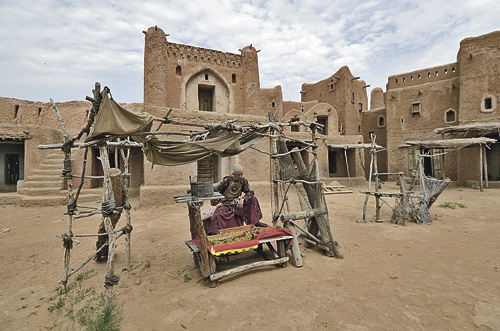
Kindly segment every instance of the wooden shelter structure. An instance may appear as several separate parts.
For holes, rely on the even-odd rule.
[[[352,149],[354,150],[358,150],[360,156],[360,160],[362,160],[361,154],[361,150],[370,149],[371,160],[374,160],[374,156],[376,164],[376,155],[372,153],[385,150],[385,147],[372,143],[370,144],[327,144],[327,148],[335,150],[343,150],[346,163],[347,172],[348,178],[348,188],[351,189],[351,179],[348,162],[347,151]]]
[[[262,151],[254,147],[250,148],[269,155],[272,163],[271,168],[272,197],[271,202],[273,212],[272,219],[273,227],[278,227],[279,222],[289,232],[280,235],[258,240],[257,251],[262,254],[262,248],[265,243],[270,250],[273,258],[266,261],[258,261],[217,273],[217,263],[215,258],[218,254],[211,248],[218,239],[226,240],[231,237],[248,235],[255,240],[255,230],[247,227],[242,227],[220,230],[220,235],[208,237],[206,233],[207,224],[202,223],[200,213],[200,208],[204,200],[215,198],[213,196],[201,197],[191,194],[176,197],[177,202],[187,202],[189,209],[190,226],[192,239],[185,242],[193,252],[195,265],[199,267],[203,277],[208,280],[209,287],[215,287],[219,279],[235,274],[263,266],[274,265],[285,267],[288,260],[287,251],[290,247],[293,265],[297,267],[303,266],[302,258],[297,239],[301,236],[309,247],[315,246],[325,251],[328,256],[342,258],[338,250],[338,244],[332,237],[324,193],[322,189],[322,183],[319,179],[318,164],[315,139],[315,135],[320,124],[312,122],[298,122],[311,130],[311,141],[300,141],[286,136],[282,131],[282,127],[293,123],[278,123],[270,113],[270,132],[268,136],[271,140],[271,152]],[[287,139],[302,143],[304,147],[300,149],[296,148],[289,151],[285,142]],[[301,151],[312,153],[313,157],[311,164],[306,165],[301,155]],[[223,254],[226,258],[234,253],[229,250]],[[298,198],[298,203],[292,203],[292,194]],[[293,210],[293,206],[301,206],[301,211]],[[276,243],[276,249],[271,245]],[[297,126],[297,121],[292,124]]]
[[[93,104],[86,125],[74,136],[70,136],[53,100],[51,102],[60,122],[63,135],[63,144],[39,145],[39,149],[61,149],[65,154],[62,175],[67,183],[68,195],[66,232],[59,236],[63,242],[64,252],[62,277],[59,282],[61,291],[65,292],[69,278],[93,259],[107,256],[105,283],[105,306],[110,307],[113,287],[118,284],[119,278],[114,272],[117,241],[124,234],[126,239],[126,268],[131,269],[131,235],[132,229],[128,191],[131,175],[129,165],[130,148],[141,147],[148,160],[154,164],[169,165],[186,164],[216,154],[222,157],[238,154],[248,148],[264,137],[271,137],[273,150],[269,155],[274,162],[272,183],[273,199],[273,226],[280,220],[292,235],[264,241],[271,248],[270,242],[277,242],[277,249],[273,253],[279,257],[272,263],[285,266],[287,261],[285,241],[294,240],[291,248],[295,266],[300,267],[302,263],[294,228],[308,235],[308,241],[324,250],[330,256],[341,257],[337,249],[338,244],[332,239],[324,196],[321,192],[322,183],[319,179],[315,138],[315,133],[320,124],[305,122],[299,123],[311,128],[312,140],[307,145],[315,157],[311,167],[307,167],[296,153],[287,151],[284,142],[287,138],[280,128],[291,123],[278,123],[270,115],[270,122],[266,124],[235,125],[231,121],[220,124],[188,123],[177,121],[169,117],[173,109],[168,109],[161,119],[146,113],[137,113],[124,109],[113,100],[109,88],[105,87],[101,93],[101,85],[96,82],[92,97],[85,98]],[[85,176],[88,148],[99,147],[101,165],[103,170],[103,200],[100,208],[88,208],[77,203],[86,179],[96,176]],[[195,256],[205,278],[212,284],[228,274],[215,274],[215,263],[211,263],[207,248],[206,234],[200,220],[199,208],[201,199],[195,196],[188,199],[191,236],[200,241],[199,254]],[[308,195],[308,210],[300,213],[283,213],[289,187],[301,183]],[[75,238],[98,237],[96,250],[78,267],[70,269],[70,257],[73,244],[80,242]],[[97,234],[73,234],[73,222],[77,219],[94,215],[101,215],[101,224]],[[72,168],[72,152],[74,148],[85,149],[81,175],[74,175]],[[163,124],[194,126],[203,130],[189,133],[170,131],[159,131]],[[125,172],[110,167],[108,148],[115,148],[115,157],[122,156]],[[158,140],[157,135],[189,135],[189,140],[180,142]],[[126,225],[119,229],[115,228],[123,210],[126,210]],[[298,219],[308,219],[307,228],[302,228],[293,222]],[[74,179],[80,180],[76,194],[74,190]],[[150,130],[154,121],[160,122],[155,131]],[[286,192],[280,196],[282,189],[287,184]],[[300,171],[296,173],[290,172],[298,167]],[[293,155],[297,163],[290,163]],[[286,169],[281,164],[285,164],[290,168]],[[84,137],[85,142],[77,142]]]
[[[457,149],[475,146],[479,146],[479,171],[480,191],[483,192],[484,180],[486,183],[486,188],[488,188],[488,172],[485,148],[492,144],[497,142],[495,139],[483,137],[479,137],[475,138],[468,138],[446,139],[439,140],[417,141],[406,141],[404,145],[399,148],[416,148],[420,149],[425,148],[432,149],[437,148],[445,150],[448,149]],[[439,155],[442,165],[444,162],[443,154],[439,154]],[[468,132],[464,128],[464,132]],[[448,132],[454,132],[453,130]],[[443,131],[438,132],[444,132],[444,128]]]
[[[490,123],[475,123],[456,126],[451,126],[443,128],[437,128],[433,131],[437,134],[441,134],[444,138],[444,135],[454,135],[462,133],[464,138],[468,135],[474,137],[487,136],[494,135],[500,137],[500,122],[494,122]]]
[[[440,194],[452,180],[447,179],[441,180],[425,176],[422,159],[424,155],[419,155],[417,170],[412,181],[413,185],[417,182],[420,188],[420,192],[416,192],[412,190],[414,185],[408,189],[403,172],[395,173],[378,173],[376,139],[377,137],[373,136],[370,151],[371,158],[370,165],[369,182],[367,191],[361,191],[365,196],[363,211],[363,222],[367,222],[366,217],[367,202],[370,196],[374,196],[376,200],[376,211],[375,222],[384,222],[380,214],[383,202],[393,210],[392,216],[389,220],[395,223],[401,222],[406,227],[408,219],[412,219],[421,224],[431,223],[432,221],[428,210]],[[391,176],[397,175],[400,192],[380,192],[380,175]],[[385,199],[388,198],[395,198],[394,208]],[[372,178],[375,178],[375,188],[372,192]],[[435,157],[439,155],[432,155],[431,157]]]

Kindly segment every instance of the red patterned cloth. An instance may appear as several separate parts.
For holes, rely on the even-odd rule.
[[[292,235],[288,230],[282,229],[275,229],[270,231],[263,231],[257,234],[256,239],[251,240],[247,241],[218,246],[208,245],[207,244],[207,248],[210,253],[214,255],[219,255],[224,253],[237,252],[251,249],[256,247],[259,243],[259,239],[260,239]],[[200,244],[199,239],[193,239],[192,242],[196,243],[197,247],[200,248]]]

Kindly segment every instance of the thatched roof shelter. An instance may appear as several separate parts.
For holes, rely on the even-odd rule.
[[[329,149],[362,149],[375,147],[375,149],[380,150],[385,149],[385,147],[378,145],[373,146],[373,144],[326,144]]]
[[[476,123],[456,126],[452,126],[444,128],[438,128],[433,131],[437,134],[453,134],[462,133],[462,132],[466,134],[470,132],[475,136],[483,136],[496,133],[500,135],[500,122],[496,122],[492,123]]]
[[[497,141],[494,139],[481,137],[479,138],[471,138],[449,139],[436,140],[422,141],[407,141],[403,142],[407,145],[400,146],[400,148],[430,148],[455,149],[473,146],[476,145],[487,145],[495,143]]]
[[[484,150],[485,146],[496,143],[498,141],[495,139],[483,137],[479,137],[477,138],[471,138],[449,139],[436,140],[422,141],[406,141],[405,144],[407,144],[399,147],[402,148],[427,148],[431,149],[435,148],[448,149],[457,149],[467,147],[471,147],[477,145],[479,149],[480,154],[479,155],[480,172],[479,176],[480,180],[480,190],[483,191],[483,177],[486,181],[486,186],[488,189],[488,172],[486,158],[486,154]]]

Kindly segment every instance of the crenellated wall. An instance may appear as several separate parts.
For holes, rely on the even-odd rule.
[[[448,64],[429,68],[428,68],[406,73],[390,76],[389,76],[387,85],[386,86],[387,90],[392,89],[403,88],[433,83],[445,80],[459,77],[458,62]]]

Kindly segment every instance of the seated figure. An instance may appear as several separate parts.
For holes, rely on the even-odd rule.
[[[214,190],[222,194],[225,198],[211,200],[211,205],[217,207],[213,215],[208,232],[209,235],[217,234],[218,230],[233,227],[244,225],[243,223],[250,225],[250,224],[261,227],[266,227],[267,225],[261,222],[262,214],[259,203],[249,185],[247,180],[243,176],[243,167],[240,165],[235,165],[231,176],[226,176],[218,183],[214,185]]]

